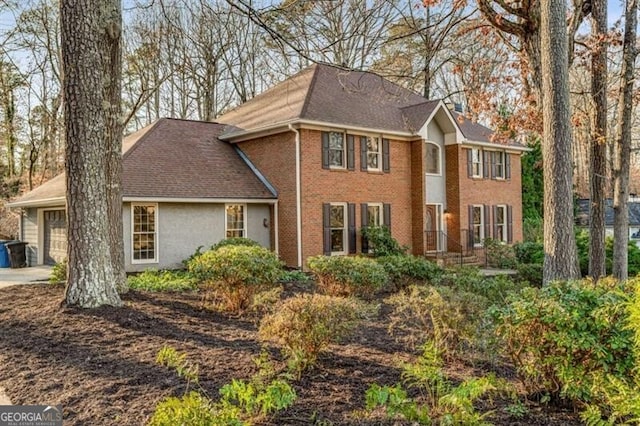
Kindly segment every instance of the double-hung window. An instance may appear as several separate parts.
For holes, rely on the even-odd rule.
[[[331,254],[339,255],[347,253],[347,220],[346,203],[331,203],[330,208],[330,236]]]
[[[427,142],[425,148],[426,152],[425,159],[425,170],[427,174],[440,175],[441,173],[441,163],[440,146],[436,144],[431,142]]]
[[[494,209],[494,239],[500,241],[507,242],[508,238],[507,229],[507,205],[497,205]]]
[[[157,263],[157,205],[153,204],[134,204],[131,206],[132,220],[132,263]]]
[[[382,143],[380,137],[375,137],[367,136],[367,170],[379,171],[382,167]]]
[[[485,230],[484,223],[484,206],[480,205],[473,205],[471,210],[472,212],[472,225],[473,227],[472,232],[473,238],[473,242],[475,246],[481,246],[484,239],[485,239],[484,230]]]
[[[492,153],[493,155],[493,159],[494,177],[497,179],[505,179],[505,153],[502,151],[496,151]]]
[[[329,132],[329,166],[332,168],[346,168],[346,151],[345,138],[343,133],[337,132]]]
[[[482,165],[483,167],[482,160],[482,151],[477,148],[472,148],[471,151],[472,174],[472,177],[477,178],[482,178],[482,172],[483,174]]]
[[[383,205],[380,203],[376,203],[372,204],[367,204],[367,220],[369,222],[365,224],[365,226],[372,227],[379,227],[384,224],[383,217]]]
[[[226,234],[226,238],[241,237],[246,237],[246,205],[242,204],[228,204],[225,206],[226,218],[225,224]]]

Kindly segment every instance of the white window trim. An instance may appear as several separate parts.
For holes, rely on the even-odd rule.
[[[151,264],[159,262],[159,234],[158,230],[159,226],[159,210],[158,203],[131,203],[130,208],[130,226],[131,236],[130,234],[131,260],[131,264]],[[154,259],[134,259],[134,207],[137,206],[141,206],[145,207],[154,206],[154,247],[155,245],[154,254]]]
[[[474,247],[482,247],[484,239],[486,238],[485,233],[485,224],[484,205],[472,205],[472,209],[480,208],[480,222],[479,227],[480,225],[479,241],[474,241]],[[475,227],[479,225],[473,224],[473,228],[473,234],[475,238]]]
[[[367,139],[367,171],[378,172],[382,171],[383,167],[382,168],[383,154],[383,140],[382,135],[364,135]],[[377,139],[378,141],[378,151],[369,151],[368,146],[368,138]],[[376,153],[378,161],[377,160],[378,167],[370,167],[368,161],[369,155]]]
[[[343,225],[343,251],[331,251],[331,255],[346,255],[348,252],[348,208],[347,203],[339,202],[330,203],[330,207],[339,206],[343,208],[343,216],[344,220]],[[339,228],[334,228],[330,226],[330,234],[332,234],[333,230]]]
[[[337,131],[329,131],[329,163],[331,163],[330,157],[331,147],[331,134],[342,134],[342,143],[343,149],[342,162],[344,165],[340,166],[329,164],[329,169],[340,170],[347,170],[347,152],[348,148],[347,143],[347,135],[345,132]]]
[[[248,213],[247,204],[243,203],[226,203],[224,209],[225,234],[224,232],[225,239],[229,238],[231,237],[227,237],[227,233],[229,230],[228,226],[227,209],[228,206],[242,206],[243,210],[243,226],[244,224],[243,233],[243,238],[248,238]],[[233,229],[236,230],[238,229]]]
[[[438,143],[431,141],[425,141],[425,145],[429,144],[434,146],[437,147],[438,151],[438,168],[439,172],[435,173],[425,172],[426,175],[431,176],[442,176],[442,148]],[[425,156],[425,164],[426,162],[426,154]]]
[[[484,168],[483,159],[483,150],[479,148],[471,148],[472,152],[471,156],[472,162],[472,178],[483,178],[483,166]],[[478,161],[477,163],[473,161],[473,154],[475,150],[478,154]],[[479,164],[478,170],[478,174],[475,174],[474,166],[475,164]]]
[[[500,224],[495,224],[496,227],[501,227],[502,229],[502,233],[503,237],[500,241],[504,242],[508,242],[507,227],[507,205],[496,205],[496,212],[498,209],[502,209],[503,217],[503,223],[499,225]],[[494,217],[494,222],[496,219],[496,217]]]

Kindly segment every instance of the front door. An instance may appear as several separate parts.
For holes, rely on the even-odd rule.
[[[431,204],[426,205],[425,232],[426,251],[429,252],[439,251],[440,247],[440,232],[439,222],[440,220],[438,212],[439,205]]]

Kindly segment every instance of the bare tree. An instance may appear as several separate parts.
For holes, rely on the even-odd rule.
[[[563,0],[541,0],[540,9],[540,40],[543,123],[544,129],[542,146],[544,166],[544,242],[545,256],[543,270],[543,282],[548,283],[555,280],[579,278],[576,243],[573,228],[572,179],[571,141],[568,77],[568,46],[566,24],[566,6]]]
[[[635,62],[638,52],[636,44],[637,30],[637,19],[638,7],[637,0],[625,0],[625,28],[623,44],[623,59],[619,92],[617,125],[613,159],[614,193],[613,207],[614,211],[614,226],[613,275],[617,278],[623,280],[628,279],[628,258],[629,218],[628,205],[631,145],[631,131],[633,100],[633,91],[635,68]]]
[[[120,0],[77,0],[61,2],[61,41],[64,76],[63,82],[66,137],[66,168],[68,227],[68,274],[65,298],[66,304],[89,308],[105,305],[121,306],[122,302],[117,292],[119,273],[114,269],[111,228],[117,226],[122,230],[122,223],[111,223],[113,204],[116,200],[119,167],[112,163],[121,150],[120,105],[120,59],[121,11]],[[118,200],[120,210],[122,200]]]

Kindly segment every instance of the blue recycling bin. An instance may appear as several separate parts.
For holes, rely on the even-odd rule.
[[[11,241],[9,240],[0,240],[0,268],[6,268],[10,267],[10,260],[8,251],[5,245],[5,243],[7,243]]]

